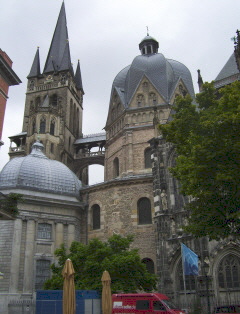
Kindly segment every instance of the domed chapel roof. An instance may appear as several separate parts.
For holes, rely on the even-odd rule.
[[[189,93],[193,99],[195,97],[191,73],[185,65],[177,61],[170,59],[166,59],[163,54],[157,52],[159,45],[156,39],[148,35],[138,44],[142,55],[136,56],[130,65],[126,67],[118,73],[113,82],[112,89],[112,95],[115,89],[116,90],[125,108],[127,109],[132,98],[143,77],[146,76],[168,104],[180,78],[183,81]]]
[[[4,167],[0,173],[0,189],[19,188],[27,190],[34,190],[42,192],[67,195],[78,197],[81,186],[81,182],[71,170],[61,162],[47,158],[44,154],[43,151],[44,146],[38,141],[33,144],[31,153],[24,157],[16,157],[10,160]]]

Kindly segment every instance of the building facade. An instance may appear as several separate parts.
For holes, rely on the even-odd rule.
[[[179,182],[172,177],[168,169],[175,164],[175,151],[173,146],[162,138],[157,129],[158,123],[166,123],[171,117],[171,110],[177,96],[189,94],[196,101],[191,75],[186,66],[159,53],[157,40],[147,34],[139,44],[140,54],[127,66],[117,74],[113,82],[108,113],[106,120],[105,132],[93,135],[82,135],[83,89],[79,62],[74,75],[71,63],[65,8],[63,2],[43,72],[40,71],[39,48],[37,51],[29,74],[22,132],[10,137],[11,145],[9,153],[11,160],[2,171],[0,177],[1,192],[8,193],[13,190],[23,193],[26,203],[20,204],[20,214],[16,220],[8,222],[1,232],[5,233],[0,249],[6,258],[0,266],[6,274],[5,282],[1,289],[2,300],[7,297],[5,305],[25,297],[30,298],[34,296],[34,291],[41,286],[43,279],[49,275],[47,268],[54,259],[54,250],[63,242],[68,248],[72,240],[86,242],[91,239],[97,237],[103,241],[115,233],[123,235],[134,234],[133,248],[138,248],[142,260],[150,271],[159,275],[158,290],[171,296],[178,304],[184,304],[185,300],[180,247],[183,242],[200,256],[201,267],[198,278],[189,276],[186,280],[186,288],[188,300],[192,304],[198,299],[207,310],[208,305],[222,300],[230,303],[239,298],[240,280],[240,257],[239,242],[235,239],[230,239],[220,242],[213,241],[209,242],[207,238],[197,239],[183,232],[182,228],[187,222],[187,213],[183,208],[190,199],[180,194]],[[88,186],[88,167],[92,164],[102,164],[105,170],[104,183]],[[12,167],[20,167],[25,159],[34,162],[32,168],[35,172],[25,169],[25,176],[6,185],[4,177],[8,177]],[[69,168],[77,175],[74,179],[74,192],[69,193],[66,178],[73,175]],[[58,167],[69,170],[66,176],[54,177],[54,170],[58,171]],[[222,69],[216,81],[225,81],[229,72]],[[39,185],[32,178],[43,178],[44,184]],[[239,70],[233,73],[235,79],[239,79]],[[46,182],[51,182],[51,188],[45,189]],[[41,150],[45,147],[45,156]],[[26,182],[23,186],[17,182]],[[31,271],[31,280],[27,279]],[[42,143],[36,142],[39,137]],[[92,148],[98,148],[93,153]]]
[[[22,82],[21,81],[16,74],[12,69],[12,61],[9,57],[6,52],[5,52],[0,49],[0,146],[3,145],[2,138],[2,134],[4,119],[5,112],[8,95],[9,86],[18,85]]]

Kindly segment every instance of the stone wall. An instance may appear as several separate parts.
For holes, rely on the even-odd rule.
[[[115,233],[124,236],[130,234],[134,235],[133,247],[139,249],[139,252],[142,258],[150,258],[156,263],[155,241],[154,224],[138,224],[137,201],[142,197],[147,197],[151,201],[152,213],[152,218],[154,214],[154,207],[152,193],[152,177],[150,176],[141,179],[137,178],[131,179],[116,180],[93,186],[81,192],[83,197],[84,198],[88,197],[89,206],[88,229],[88,234],[89,240],[96,237],[104,241],[106,240]],[[91,209],[94,204],[98,204],[100,206],[101,224],[101,228],[97,230],[93,230],[92,225],[92,214]]]

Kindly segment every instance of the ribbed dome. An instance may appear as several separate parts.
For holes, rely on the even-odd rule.
[[[69,168],[62,163],[57,161],[48,159],[43,152],[43,145],[37,141],[32,147],[32,153],[25,157],[16,157],[11,160],[5,165],[0,174],[0,189],[14,188],[18,188],[30,190],[35,190],[44,192],[74,196],[78,197],[81,186],[81,182]]]
[[[126,109],[127,109],[130,102],[133,96],[143,77],[146,76],[165,100],[166,104],[170,101],[173,92],[179,80],[182,79],[192,98],[195,98],[193,84],[191,74],[187,67],[181,63],[177,61],[165,58],[163,54],[159,53],[155,54],[140,55],[135,57],[131,65],[128,66],[118,73],[114,80],[112,88],[112,94],[114,90],[116,90],[122,102]]]

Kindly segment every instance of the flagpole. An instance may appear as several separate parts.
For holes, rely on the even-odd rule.
[[[186,289],[185,275],[184,266],[183,250],[183,248],[181,244],[181,248],[182,262],[183,277],[184,288],[185,302],[185,306],[188,308],[187,302]]]

